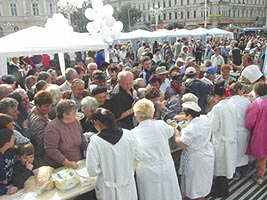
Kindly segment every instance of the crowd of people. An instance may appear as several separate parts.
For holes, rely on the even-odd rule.
[[[77,170],[79,160],[86,159],[86,167],[90,176],[98,176],[95,190],[97,200],[123,200],[128,199],[151,200],[157,199],[179,200],[186,197],[191,199],[204,200],[207,195],[220,197],[229,195],[229,180],[243,178],[252,167],[256,168],[255,181],[261,186],[263,182],[267,159],[267,137],[266,133],[267,105],[267,84],[263,72],[266,44],[266,38],[258,36],[244,36],[237,40],[229,39],[211,38],[206,41],[182,38],[172,44],[168,41],[149,43],[140,41],[137,49],[129,42],[112,46],[107,49],[109,56],[108,63],[103,50],[96,52],[76,52],[73,60],[69,54],[65,54],[66,70],[61,74],[57,55],[52,59],[48,54],[30,57],[14,57],[8,64],[8,75],[1,75],[0,84],[0,194],[13,194],[23,187],[26,180],[33,175],[33,170],[42,166],[49,166],[56,168],[63,166]],[[175,166],[172,158],[169,143],[173,139],[181,152],[179,166]]]

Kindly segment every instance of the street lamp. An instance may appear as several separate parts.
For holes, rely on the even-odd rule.
[[[157,30],[158,24],[158,16],[162,13],[163,9],[160,7],[157,6],[159,5],[155,5],[155,7],[150,9],[150,11],[151,15],[155,17],[155,30]]]
[[[57,6],[58,10],[66,14],[67,14],[68,19],[69,23],[70,26],[71,24],[71,14],[77,10],[78,8],[82,8],[82,3],[83,5],[84,0],[58,0],[57,2]]]

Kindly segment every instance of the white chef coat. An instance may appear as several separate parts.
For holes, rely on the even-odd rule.
[[[136,141],[134,137],[130,134],[128,130],[123,130],[123,134],[119,142],[113,145],[101,138],[96,135],[92,136],[87,150],[86,165],[89,176],[98,176],[95,191],[96,189],[96,195],[98,200],[137,200],[137,196],[136,187],[134,176],[134,164],[136,156],[135,150],[136,146]]]
[[[248,164],[249,160],[249,157],[245,154],[247,149],[247,147],[249,140],[249,132],[245,127],[245,115],[246,111],[250,104],[250,102],[247,98],[237,95],[230,97],[230,101],[234,104],[237,109],[237,117],[236,121],[238,126],[237,131],[237,147],[238,145],[237,152],[237,167],[243,166]]]
[[[145,120],[140,122],[138,126],[131,131],[136,138],[138,143],[138,150],[147,156],[140,157],[136,171],[136,176],[139,198],[139,200],[180,200],[182,199],[175,169],[173,160],[171,156],[168,140],[174,133],[174,129],[163,121],[159,120]]]
[[[180,172],[182,176],[181,188],[183,193],[191,199],[194,199],[207,196],[210,193],[212,185],[214,166],[214,150],[210,140],[211,140],[211,126],[210,121],[206,115],[200,115],[202,116],[193,119],[186,128],[182,129],[181,134],[181,142],[187,145],[182,153],[180,165]]]
[[[235,171],[237,161],[237,120],[236,122],[237,116],[237,110],[234,104],[229,101],[229,99],[225,99],[218,102],[208,114],[211,121],[212,135],[212,143],[214,147],[215,151],[215,165],[214,176],[226,176],[228,179],[232,178]]]

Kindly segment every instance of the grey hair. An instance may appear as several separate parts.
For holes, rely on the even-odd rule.
[[[97,67],[97,64],[95,63],[89,63],[87,67],[89,69],[94,66]]]
[[[85,82],[82,80],[78,78],[76,79],[74,79],[71,84],[71,87],[74,87],[80,84],[85,85]]]
[[[71,112],[76,110],[77,109],[77,105],[76,105],[75,101],[67,99],[65,99],[61,100],[57,105],[56,108],[56,112],[58,119],[63,119],[63,114],[70,114]]]
[[[77,73],[75,69],[71,68],[67,68],[65,72],[65,78],[68,82],[69,81],[73,79],[73,75]]]
[[[154,114],[155,110],[153,102],[145,98],[144,98],[140,100],[135,103],[133,107],[133,110],[135,114],[135,116],[139,117],[141,120],[152,119]]]
[[[13,108],[18,106],[18,104],[17,100],[14,99],[9,97],[5,97],[7,98],[3,98],[0,102],[0,113],[9,114],[9,113],[11,110]]]
[[[57,103],[60,99],[62,95],[60,89],[60,87],[58,85],[52,84],[50,85],[46,88],[46,91],[50,93],[53,99],[53,105],[56,105]]]
[[[21,88],[18,88],[14,90],[13,93],[16,93],[20,95],[22,93],[23,93],[27,94],[25,90]]]
[[[99,105],[97,101],[94,97],[90,97],[88,96],[84,98],[81,101],[82,110],[85,110],[89,112],[93,112],[97,109]]]
[[[51,77],[49,73],[47,72],[41,71],[43,72],[40,72],[38,76],[37,81],[43,80],[46,81]]]
[[[133,86],[136,91],[137,89],[138,91],[139,87],[140,82],[144,82],[146,81],[142,78],[138,78],[134,80]]]
[[[133,73],[129,71],[122,71],[118,73],[118,79],[119,81],[124,78],[128,76],[130,76],[134,77]]]

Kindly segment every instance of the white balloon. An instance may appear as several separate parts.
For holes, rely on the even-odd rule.
[[[91,23],[88,23],[86,27],[88,32],[91,34],[97,33],[96,32],[96,31],[94,27],[94,23],[93,22],[89,22]]]
[[[105,23],[108,27],[112,27],[116,22],[116,19],[115,21],[114,17],[110,16],[112,17],[109,17],[105,18],[105,22],[107,23]]]
[[[123,30],[123,26],[122,22],[118,21],[117,20],[113,27],[115,29],[119,32],[121,32]]]
[[[103,8],[103,1],[101,0],[92,0],[91,3],[92,1],[92,5],[93,9],[100,10]]]
[[[91,8],[87,8],[85,11],[85,17],[90,20],[92,21],[95,20],[96,16],[96,12]]]
[[[104,6],[103,9],[103,14],[106,16],[112,16],[114,11],[113,7],[110,5],[108,4]]]

